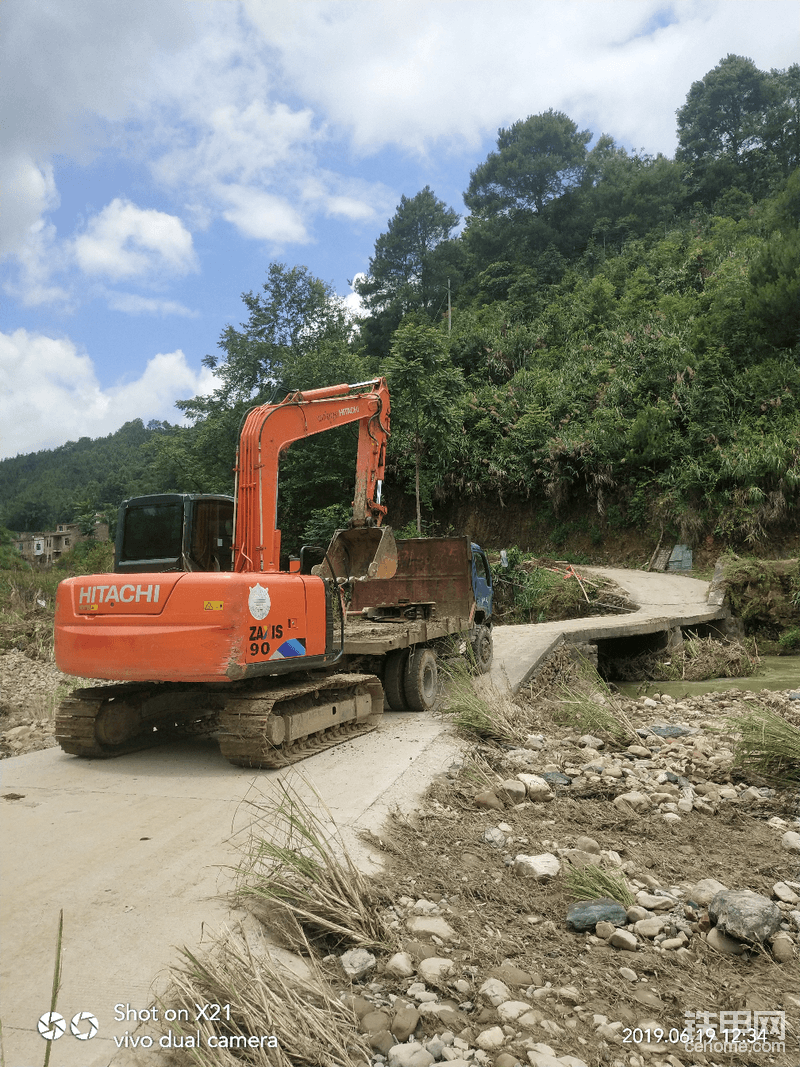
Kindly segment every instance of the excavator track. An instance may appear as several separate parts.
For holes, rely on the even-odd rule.
[[[211,700],[198,700],[197,689],[184,686],[172,687],[123,683],[76,690],[60,704],[56,715],[55,730],[56,740],[65,752],[87,758],[110,758],[159,745],[182,738],[212,734],[217,728],[217,714],[225,702],[214,695]]]
[[[58,708],[55,727],[56,739],[65,752],[87,758],[111,758],[183,738],[214,735],[224,756],[235,765],[254,768],[281,768],[376,728],[383,706],[383,688],[375,675],[341,674],[280,681],[270,678],[247,683],[219,686],[126,683],[75,690]]]
[[[383,707],[383,690],[380,682],[374,675],[341,674],[302,682],[288,682],[273,686],[259,694],[247,693],[228,700],[219,717],[218,740],[222,754],[234,765],[251,768],[278,768],[286,766],[375,729]]]

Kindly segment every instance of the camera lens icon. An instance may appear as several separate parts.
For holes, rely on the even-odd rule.
[[[98,1030],[98,1020],[92,1013],[84,1011],[76,1014],[72,1019],[70,1025],[71,1033],[79,1040],[88,1040],[94,1037]]]
[[[67,1024],[63,1016],[54,1012],[48,1012],[41,1016],[37,1024],[38,1031],[45,1041],[54,1041],[65,1035]],[[75,1038],[82,1041],[90,1040],[97,1034],[99,1026],[97,1018],[91,1013],[84,1011],[74,1015],[70,1022],[70,1031]]]
[[[48,1012],[41,1016],[38,1022],[37,1027],[40,1034],[45,1040],[52,1041],[56,1040],[65,1034],[66,1028],[66,1022],[63,1016],[54,1012]]]

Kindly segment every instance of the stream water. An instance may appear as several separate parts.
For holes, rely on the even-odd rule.
[[[676,698],[699,695],[711,692],[735,688],[746,691],[757,692],[763,689],[782,691],[786,689],[800,691],[800,656],[763,656],[758,672],[754,675],[746,678],[719,678],[702,681],[674,681],[666,682],[658,681],[647,683],[649,687],[648,691],[668,694]],[[630,697],[636,697],[643,682],[616,682],[615,684],[620,691]]]

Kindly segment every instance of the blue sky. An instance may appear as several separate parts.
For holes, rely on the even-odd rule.
[[[242,292],[260,287],[271,259],[307,266],[347,299],[350,279],[368,268],[369,257],[402,195],[413,196],[426,185],[461,214],[469,174],[494,146],[497,128],[550,108],[564,111],[582,128],[609,134],[627,149],[675,153],[675,115],[691,85],[730,52],[750,56],[761,69],[784,68],[798,60],[797,6],[794,0],[687,0],[683,2],[522,0],[135,0],[4,0],[0,14],[0,186],[4,192],[0,214],[0,458],[112,432],[131,418],[180,420],[174,402],[214,387],[201,359],[214,351],[224,325],[243,320]]]

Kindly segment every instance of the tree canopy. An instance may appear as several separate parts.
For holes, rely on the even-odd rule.
[[[550,110],[515,122],[510,128],[498,130],[497,152],[491,152],[485,161],[471,173],[469,185],[464,197],[467,207],[474,213],[506,213],[517,209],[535,209],[540,215],[546,203],[579,183],[582,178],[591,134],[589,130],[579,131],[575,124],[564,112]]]
[[[450,235],[460,221],[456,211],[437,198],[431,188],[427,186],[412,198],[402,197],[395,214],[389,222],[387,231],[378,237],[367,276],[356,280],[354,287],[368,312],[365,335],[375,350],[385,352],[392,332],[407,313],[416,312],[433,319],[445,300],[448,275],[458,272],[456,258],[450,245]]]

